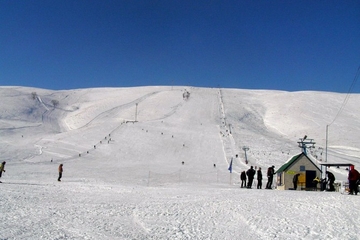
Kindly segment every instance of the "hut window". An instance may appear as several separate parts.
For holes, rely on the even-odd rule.
[[[305,171],[305,169],[306,171],[305,166],[300,166],[300,171]]]

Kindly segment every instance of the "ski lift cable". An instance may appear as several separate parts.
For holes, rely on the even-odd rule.
[[[350,93],[351,93],[360,75],[360,66],[359,66],[356,74],[349,89],[345,98],[337,114],[333,120],[329,125],[328,123],[328,126],[332,125],[341,113],[342,112],[350,97]]]

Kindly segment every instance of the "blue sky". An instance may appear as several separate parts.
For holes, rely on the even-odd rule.
[[[44,0],[24,1],[0,0],[0,86],[29,86],[56,90],[99,87],[119,87],[165,85],[175,85],[253,89],[269,89],[293,91],[306,90],[347,92],[355,77],[360,64],[360,2],[356,0],[352,1],[303,1],[295,0],[271,1],[209,0],[205,1],[185,0],[117,0],[113,1],[107,0]],[[360,93],[360,82],[351,91]]]

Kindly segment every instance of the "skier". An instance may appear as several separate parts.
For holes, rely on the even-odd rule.
[[[248,183],[247,188],[251,188],[253,182],[254,176],[256,172],[253,168],[253,166],[251,166],[251,168],[247,170],[246,174],[248,178]]]
[[[297,187],[298,179],[300,175],[299,173],[297,174],[295,174],[293,178],[294,191],[295,190],[297,190]]]
[[[335,178],[334,174],[328,171],[326,171],[326,173],[328,177],[329,188],[328,191],[335,191],[334,182],[335,182]]]
[[[62,176],[63,168],[63,164],[60,164],[58,168],[59,175],[58,180],[60,183]]]
[[[4,168],[5,168],[5,166],[6,162],[4,160],[0,165],[0,179],[2,175],[2,172],[6,172]],[[1,180],[0,183],[2,183]]]
[[[257,181],[258,179],[257,189],[261,189],[262,187],[262,176],[261,167],[259,167],[259,169],[257,171]]]
[[[269,166],[267,173],[268,181],[266,187],[266,189],[272,189],[273,176],[275,173],[274,166],[270,167]]]
[[[247,187],[246,186],[246,175],[245,171],[243,171],[240,176],[241,182],[241,188]]]
[[[348,176],[350,192],[348,193],[351,195],[353,195],[355,191],[355,195],[357,195],[358,191],[358,186],[357,181],[359,180],[360,176],[359,172],[355,169],[353,165],[352,166],[351,164],[350,169]]]

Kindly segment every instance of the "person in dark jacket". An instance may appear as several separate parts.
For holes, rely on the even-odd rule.
[[[60,164],[58,168],[59,175],[58,180],[59,181],[61,181],[63,170],[63,164]]]
[[[266,187],[266,189],[272,189],[273,176],[275,173],[274,166],[270,167],[269,166],[267,173],[268,181]]]
[[[6,161],[3,161],[0,165],[0,179],[2,175],[2,172],[6,172],[5,169],[5,167]],[[1,180],[0,182],[1,184]]]
[[[248,178],[248,183],[247,188],[251,188],[253,182],[254,176],[256,172],[253,168],[253,166],[251,166],[251,168],[247,170],[246,174]]]
[[[297,187],[298,179],[300,175],[299,173],[297,174],[295,174],[293,178],[293,182],[294,190],[297,190]]]
[[[348,173],[349,187],[349,194],[352,195],[355,193],[356,196],[358,192],[358,183],[357,183],[360,177],[360,176],[359,172],[355,169],[353,165],[351,165],[350,168],[349,175]]]
[[[334,174],[328,171],[326,171],[327,176],[328,180],[329,187],[328,191],[335,191],[334,182],[335,182],[335,178]]]
[[[243,173],[242,171],[240,176],[241,182],[241,188],[247,187],[246,186],[246,181],[247,177],[246,179],[246,174],[244,170]]]
[[[261,167],[259,167],[259,169],[257,171],[257,178],[258,184],[257,185],[257,189],[261,189],[262,187],[262,176]]]

